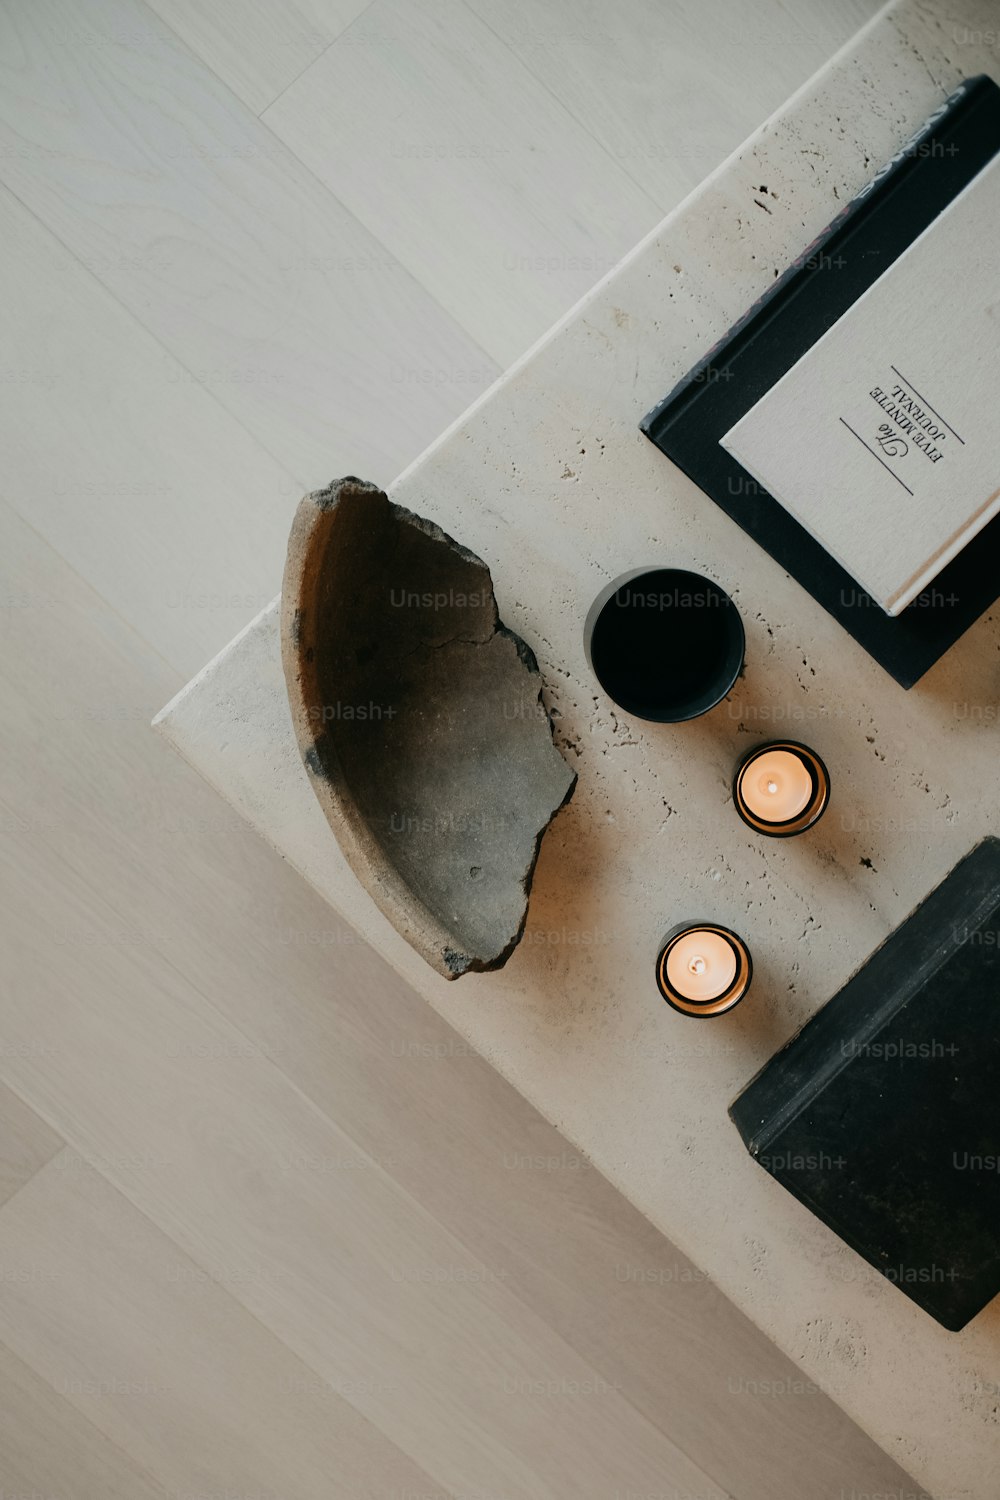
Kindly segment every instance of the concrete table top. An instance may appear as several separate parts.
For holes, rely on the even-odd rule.
[[[984,617],[910,693],[898,687],[787,575],[639,434],[637,423],[963,78],[985,70],[1000,78],[1000,32],[991,0],[902,1],[884,10],[390,487],[391,497],[452,533],[490,564],[502,618],[536,650],[560,743],[580,776],[577,792],[544,838],[523,941],[504,970],[448,983],[398,937],[351,873],[310,788],[293,738],[280,662],[276,603],[266,610],[159,715],[157,728],[422,994],[837,1402],[939,1500],[996,1500],[1000,1455],[1000,1298],[958,1335],[945,1332],[858,1257],[748,1158],[726,1108],[750,1077],[838,988],[912,908],[986,832],[1000,833],[997,761],[1000,678],[1000,611]],[[629,720],[604,697],[585,665],[581,626],[592,598],[617,573],[649,563],[704,571],[737,599],[747,628],[747,670],[728,700],[707,717],[675,728]],[[834,799],[820,827],[797,841],[761,841],[738,820],[729,798],[731,767],[749,743],[785,733],[814,744],[832,771]],[[755,956],[751,996],[730,1016],[700,1025],[667,1009],[652,976],[658,938],[678,918],[703,915],[742,932]]]

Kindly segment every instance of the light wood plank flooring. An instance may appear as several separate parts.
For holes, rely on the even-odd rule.
[[[386,482],[872,13],[867,0],[668,0],[495,0],[151,0],[0,0],[0,432],[0,892],[4,959],[0,992],[0,1496],[53,1500],[570,1500],[799,1500],[912,1491],[914,1486],[417,997],[148,730],[154,712],[277,591],[289,518],[301,491],[349,470]]]

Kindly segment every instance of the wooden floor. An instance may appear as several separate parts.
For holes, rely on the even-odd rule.
[[[278,590],[288,521],[301,492],[346,471],[386,482],[867,18],[867,0],[301,0],[3,0],[0,4],[0,382],[4,462],[0,487],[0,897],[4,907],[0,1064],[0,1494],[7,1500],[310,1500],[333,1497],[597,1500],[804,1500],[913,1492],[906,1478],[318,901],[147,729],[153,713]]]

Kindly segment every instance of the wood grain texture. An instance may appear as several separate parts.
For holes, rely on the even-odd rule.
[[[168,1500],[168,1492],[79,1412],[72,1403],[4,1345],[0,1344],[0,1471],[4,1500],[139,1500]],[[52,1226],[55,1237],[61,1240],[66,1226],[62,1221]]]
[[[0,1307],[0,1336],[28,1366],[117,1447],[130,1453],[170,1495],[294,1495],[297,1500],[326,1500],[332,1491],[375,1500],[399,1490],[428,1490],[429,1480],[359,1415],[338,1384],[322,1382],[238,1304],[225,1280],[214,1279],[187,1257],[76,1154],[66,1150],[35,1178],[15,1213],[0,1218],[0,1257],[13,1274]]]
[[[11,1197],[49,1160],[61,1149],[64,1143],[59,1136],[9,1089],[0,1084],[0,1206]],[[0,1039],[0,1058],[12,1044]]]
[[[877,0],[837,0],[822,6],[763,0],[737,7],[728,0],[702,0],[696,6],[681,0],[634,0],[613,9],[598,0],[503,0],[467,0],[471,7],[531,72],[666,213],[673,208],[878,10]]]
[[[514,360],[658,220],[657,205],[534,78],[494,33],[459,0],[431,0],[417,8],[405,0],[375,0],[362,16],[262,116],[280,139],[304,161],[383,243],[394,243],[405,266],[502,365]]]
[[[148,406],[172,401],[178,380],[202,385],[296,477],[301,490],[355,469],[391,480],[496,374],[496,366],[288,149],[138,0],[40,0],[30,7],[7,4],[0,13],[0,179],[149,330],[174,359],[161,358],[144,387]],[[91,365],[94,378],[116,385],[115,367]]]
[[[299,482],[117,302],[115,298],[4,188],[0,187],[0,223],[7,294],[0,304],[4,386],[0,420],[5,455],[4,490],[11,503],[178,671],[196,671],[280,586],[284,539],[301,490]],[[9,566],[5,571],[3,626],[44,615],[45,599],[30,593]],[[92,709],[100,717],[110,686],[106,683]]]
[[[150,6],[229,87],[256,113],[260,113],[335,40],[366,7],[370,0],[292,0],[277,6],[267,0],[228,0],[224,3],[205,5],[196,0],[150,0]]]

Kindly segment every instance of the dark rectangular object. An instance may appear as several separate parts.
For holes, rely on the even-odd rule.
[[[1000,583],[995,561],[1000,545],[1000,517],[996,518],[936,577],[933,588],[894,619],[887,615],[825,549],[721,447],[720,439],[890,265],[1000,149],[1000,88],[985,75],[965,81],[943,108],[792,265],[765,295],[640,424],[643,432],[806,589],[906,689],[913,685],[996,599]]]
[[[759,1073],[729,1109],[751,1155],[852,1248],[948,1330],[959,1330],[1000,1291],[1000,841],[991,837],[978,845],[884,943],[826,1006]]]

